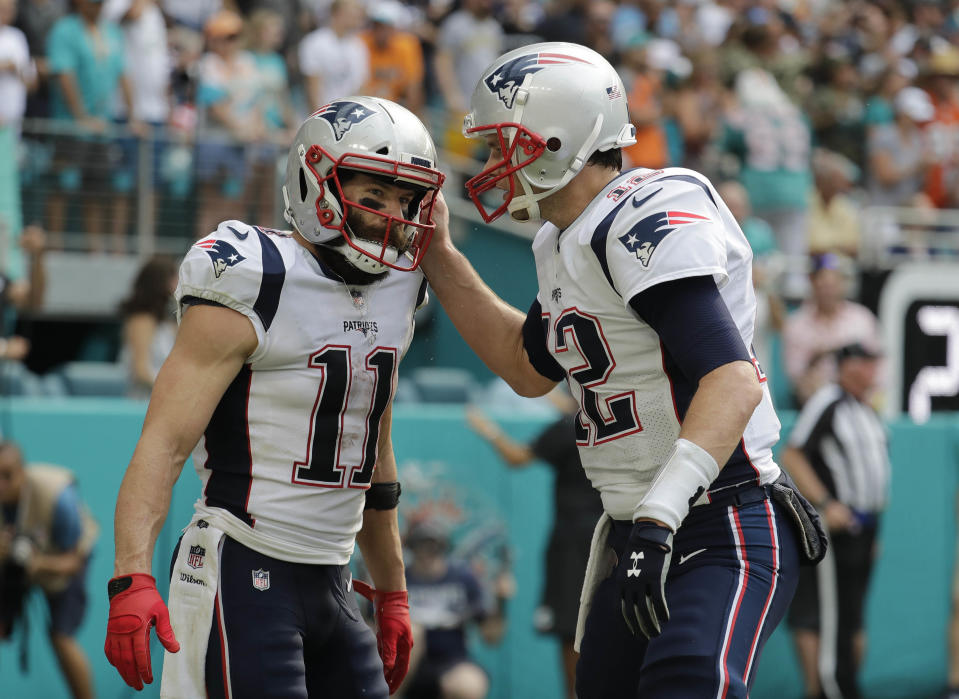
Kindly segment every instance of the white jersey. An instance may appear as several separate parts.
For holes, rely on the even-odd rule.
[[[223,396],[192,456],[203,487],[196,513],[215,519],[216,526],[255,550],[287,561],[344,565],[351,555],[376,461],[380,419],[393,397],[399,364],[412,339],[414,310],[426,297],[425,279],[420,272],[392,272],[371,285],[350,287],[338,279],[290,235],[228,220],[212,235],[194,244],[182,263],[176,295],[180,314],[194,298],[220,304],[244,314],[254,326],[259,344]]]
[[[548,222],[540,229],[533,244],[539,287],[538,300],[542,308],[549,352],[567,373],[573,394],[581,400],[577,437],[584,470],[601,494],[606,512],[615,519],[629,519],[671,450],[695,388],[677,369],[652,328],[642,321],[628,304],[635,295],[659,283],[687,277],[712,275],[747,348],[751,348],[756,310],[751,274],[752,251],[738,224],[707,179],[691,170],[672,168],[661,170],[631,170],[614,179],[564,232]],[[780,473],[770,450],[778,440],[780,428],[761,369],[753,357],[763,388],[763,398],[749,422],[742,441],[710,490],[746,482],[771,483]]]

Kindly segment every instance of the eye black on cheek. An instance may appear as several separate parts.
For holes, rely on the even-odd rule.
[[[385,208],[384,204],[377,200],[367,197],[363,197],[357,202],[362,206],[379,211]]]

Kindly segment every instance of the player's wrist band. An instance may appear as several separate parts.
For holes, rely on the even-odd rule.
[[[633,521],[642,518],[651,518],[662,522],[675,533],[688,513],[692,501],[706,491],[719,474],[719,466],[710,454],[691,441],[681,438],[677,439],[664,464],[658,473],[646,495],[633,512]]]
[[[364,509],[385,510],[393,509],[397,507],[402,490],[399,481],[387,482],[373,483],[366,492]]]

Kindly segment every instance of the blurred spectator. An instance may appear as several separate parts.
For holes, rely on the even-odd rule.
[[[664,69],[652,63],[649,49],[651,41],[644,35],[640,35],[624,47],[621,68],[627,93],[630,120],[636,128],[636,143],[623,149],[623,154],[626,166],[658,169],[669,165],[669,152],[666,132],[663,126],[664,113],[663,98]]]
[[[615,48],[612,37],[611,26],[616,7],[614,3],[609,0],[594,0],[587,5],[585,32],[583,44],[591,48],[611,62],[615,60]]]
[[[783,344],[785,368],[800,406],[824,384],[836,379],[835,349],[857,341],[872,351],[878,351],[880,344],[878,321],[868,308],[846,298],[849,263],[835,254],[829,253],[812,258],[811,285],[811,298],[786,318],[783,335]]]
[[[282,16],[272,9],[257,9],[249,16],[249,47],[258,71],[260,112],[265,123],[265,134],[263,142],[251,146],[252,154],[248,189],[250,202],[248,217],[261,225],[272,227],[280,224],[276,217],[276,182],[280,160],[285,168],[288,145],[291,141],[297,121],[293,108],[289,77],[285,60],[278,50],[284,43],[284,24]],[[238,217],[237,212],[230,217]]]
[[[807,283],[801,266],[807,255],[808,198],[811,187],[810,156],[810,132],[804,117],[783,91],[770,72],[759,68],[750,68],[739,74],[735,82],[736,103],[728,114],[721,141],[722,149],[738,157],[741,163],[739,178],[746,188],[754,214],[767,221],[775,233],[779,249],[786,255],[787,270],[783,282],[783,293],[788,298],[802,298],[806,293]]]
[[[856,342],[837,350],[838,381],[822,386],[803,407],[782,456],[782,463],[802,492],[819,510],[830,535],[830,547],[823,562],[815,568],[801,567],[799,582],[787,619],[795,640],[808,698],[822,696],[860,699],[857,677],[865,654],[864,612],[872,570],[878,553],[877,536],[881,514],[886,505],[890,470],[885,426],[868,401],[877,379],[877,355]]]
[[[98,527],[79,497],[74,475],[65,468],[46,464],[25,464],[19,447],[10,440],[0,443],[0,507],[2,526],[0,530],[0,575],[5,581],[0,586],[8,593],[9,578],[19,576],[25,584],[24,592],[35,587],[44,593],[49,611],[49,639],[72,696],[78,699],[90,699],[94,696],[90,664],[85,652],[75,637],[87,610],[86,574]],[[8,638],[12,629],[0,619],[0,638]],[[5,594],[2,600],[3,608],[16,602]]]
[[[847,194],[858,176],[858,168],[842,155],[818,148],[813,154],[812,165],[815,186],[811,194],[808,241],[810,254],[816,255],[830,252],[841,253],[854,259],[858,256],[860,241],[860,226],[859,205]]]
[[[446,126],[444,139],[447,149],[466,155],[472,152],[474,145],[461,136],[462,119],[468,108],[468,100],[486,67],[500,55],[503,42],[503,31],[496,19],[492,16],[492,0],[463,0],[461,8],[448,16],[440,27],[434,61],[436,78],[449,119]]]
[[[512,596],[512,578],[498,580],[497,590],[484,590],[478,578],[468,566],[449,557],[450,539],[445,527],[434,520],[426,519],[411,523],[404,541],[413,556],[406,569],[407,586],[415,639],[409,674],[398,692],[406,699],[483,699],[489,691],[489,679],[485,671],[470,658],[467,646],[467,631],[472,624],[477,624],[481,636],[486,643],[499,643],[505,631],[504,601]]]
[[[676,85],[672,101],[674,115],[682,142],[682,166],[702,172],[714,173],[716,169],[715,143],[720,131],[720,122],[714,116],[723,112],[725,93],[719,79],[719,68],[715,51],[707,50],[690,55],[690,74]]]
[[[752,274],[757,306],[752,351],[766,372],[773,364],[772,339],[782,331],[787,311],[778,290],[783,264],[772,230],[766,222],[752,215],[746,190],[739,182],[727,181],[719,185],[717,191],[742,229],[753,252]]]
[[[38,79],[36,89],[28,95],[26,113],[28,117],[48,118],[50,114],[50,100],[49,67],[46,55],[46,39],[53,25],[68,12],[68,0],[24,0],[17,4],[16,24],[24,32],[32,58],[36,66]]]
[[[245,22],[239,14],[223,9],[209,19],[204,29],[208,47],[199,64],[197,100],[199,125],[196,152],[196,173],[200,183],[200,200],[202,204],[198,218],[198,237],[210,233],[221,221],[234,218],[248,190],[249,157],[254,154],[246,147],[264,140],[267,131],[263,108],[260,99],[260,73],[253,55],[240,47]]]
[[[895,122],[895,114],[893,103],[896,95],[916,77],[918,70],[912,62],[906,59],[898,59],[893,65],[884,69],[877,78],[876,87],[866,101],[864,119],[867,130],[867,136],[879,125]]]
[[[656,24],[655,29],[657,35],[677,42],[685,51],[696,51],[707,43],[702,31],[699,9],[704,5],[700,0],[678,0],[677,2],[665,4]]]
[[[312,32],[303,38],[299,45],[298,54],[299,69],[305,80],[307,107],[311,112],[337,98],[358,94],[369,77],[369,55],[365,44],[358,34],[364,23],[364,10],[357,0],[335,0],[331,3],[328,24]]]
[[[922,190],[926,173],[934,158],[920,125],[928,122],[934,117],[934,107],[927,93],[916,87],[905,87],[894,97],[894,109],[895,119],[893,123],[877,126],[870,136],[868,144],[869,193],[872,204],[883,206],[905,206],[928,207],[932,204]]]
[[[104,19],[117,23],[121,26],[124,37],[126,71],[131,85],[134,115],[137,119],[159,128],[165,127],[170,111],[170,76],[172,68],[168,45],[165,18],[155,0],[104,0],[102,14]],[[126,117],[125,104],[117,105],[117,115]]]
[[[585,44],[586,38],[586,17],[590,3],[589,0],[555,0],[546,5],[546,14],[535,32],[546,42],[560,41]]]
[[[369,54],[370,76],[360,92],[364,94],[385,98],[401,104],[422,117],[424,104],[424,64],[421,46],[416,36],[400,27],[403,14],[406,10],[397,0],[378,0],[368,9],[369,28],[361,34]]]
[[[843,56],[835,58],[827,58],[815,69],[816,88],[809,97],[806,108],[812,127],[813,137],[817,145],[845,156],[859,167],[864,163],[865,105],[862,95],[859,72],[850,57]]]
[[[492,446],[510,468],[522,468],[537,460],[544,462],[554,471],[553,512],[553,525],[545,558],[543,590],[535,624],[540,632],[555,635],[561,643],[561,659],[565,681],[565,696],[573,697],[578,656],[573,647],[582,584],[578,577],[568,573],[574,570],[585,570],[593,529],[603,510],[599,496],[586,477],[580,462],[573,424],[579,407],[564,389],[558,389],[548,394],[560,410],[561,416],[547,426],[527,445],[511,439],[480,411],[475,409],[467,412],[467,419],[472,429]]]
[[[921,83],[928,91],[935,111],[932,120],[926,127],[929,148],[935,159],[928,170],[925,191],[934,205],[941,208],[959,208],[959,48],[949,46],[941,50],[934,52],[927,63],[921,77]]]
[[[0,273],[0,360],[20,362],[26,359],[30,352],[31,344],[29,338],[15,333],[18,312],[36,312],[42,308],[46,284],[44,260],[46,248],[46,235],[42,228],[34,225],[24,227],[19,243],[26,261],[26,276],[19,278],[13,278]],[[0,381],[0,393],[7,391],[7,386]]]
[[[796,38],[788,29],[778,9],[770,7],[770,3],[745,7],[738,7],[720,54],[721,75],[725,84],[735,84],[740,74],[752,68],[760,68],[774,76],[776,83],[792,99],[798,101],[804,91],[806,82],[802,77],[808,65],[809,58]]]
[[[206,23],[210,18],[224,7],[223,0],[162,0],[162,10],[173,26],[184,26],[194,31],[201,32]]]
[[[497,18],[503,30],[504,35],[502,48],[504,52],[534,43],[542,42],[542,38],[535,32],[545,16],[543,6],[538,3],[527,0],[504,0],[499,6]]]
[[[17,0],[0,0],[0,268],[9,276],[18,278],[23,276],[21,257],[17,253],[18,242],[22,227],[22,213],[18,147],[20,140],[22,120],[25,112],[27,90],[36,85],[36,69],[31,57],[25,36],[21,31],[11,25],[17,11]]]
[[[120,24],[124,35],[126,67],[132,93],[133,111],[135,118],[150,127],[150,171],[153,196],[140,200],[140,204],[149,206],[151,216],[157,213],[156,196],[161,189],[161,170],[165,155],[165,129],[170,116],[171,98],[170,78],[172,67],[164,16],[156,0],[104,0],[103,17]],[[119,142],[124,151],[124,166],[130,169],[130,178],[136,177],[135,168],[145,166],[140,160],[140,141],[124,137]],[[129,116],[122,102],[116,107],[116,114],[122,118]]]
[[[47,38],[47,56],[53,81],[51,117],[62,121],[68,135],[56,136],[54,162],[57,178],[57,190],[47,200],[48,229],[55,238],[65,232],[66,220],[67,194],[82,195],[83,222],[90,249],[96,251],[104,250],[103,235],[109,230],[114,252],[124,252],[130,207],[128,198],[133,186],[132,174],[124,167],[122,150],[113,138],[112,127],[115,94],[120,90],[129,116],[128,128],[136,137],[144,134],[142,124],[136,118],[131,87],[126,75],[123,33],[116,23],[100,17],[102,4],[96,0],[75,0],[76,11],[58,20]]]
[[[128,379],[127,397],[140,399],[149,398],[157,373],[171,350],[176,336],[173,296],[177,284],[178,270],[173,261],[164,257],[154,257],[146,262],[139,270],[129,295],[121,304],[119,312],[123,322],[122,344],[120,354],[120,362],[126,366]]]

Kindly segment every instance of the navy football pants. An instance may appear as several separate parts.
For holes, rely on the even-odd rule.
[[[206,684],[209,699],[268,699],[352,699],[356,697],[387,699],[388,692],[374,634],[362,618],[350,583],[349,566],[297,564],[281,561],[256,552],[225,536],[220,561],[219,594],[216,598],[206,659]],[[269,571],[269,588],[261,591],[253,586],[252,572],[260,570]]]
[[[746,505],[714,504],[693,508],[674,538],[674,550],[666,584],[666,595],[670,616],[660,635],[648,641],[642,635],[632,636],[623,618],[615,573],[599,584],[587,622],[577,669],[576,688],[578,699],[702,699],[747,697],[763,645],[786,612],[797,583],[799,554],[794,527],[771,500],[764,497]],[[615,521],[609,536],[609,544],[621,557],[632,523]]]

